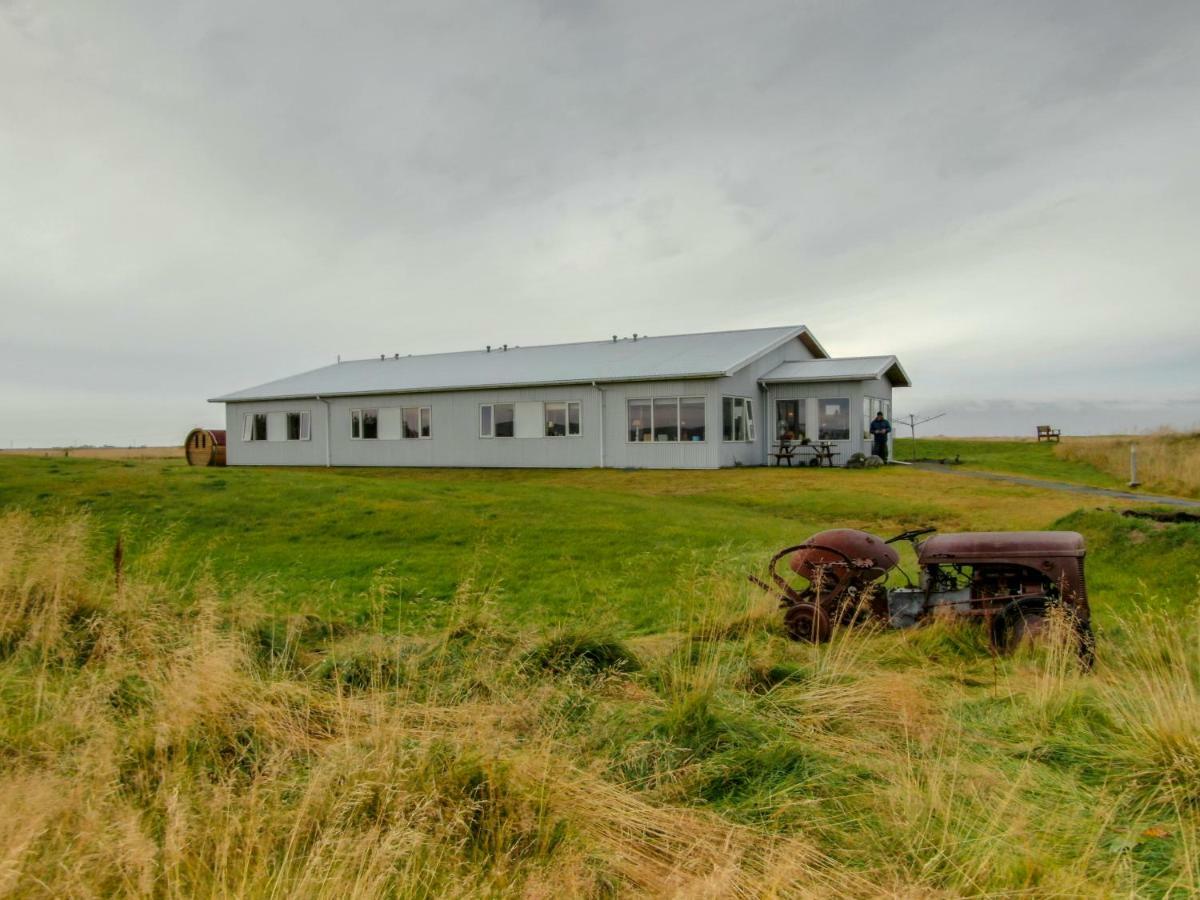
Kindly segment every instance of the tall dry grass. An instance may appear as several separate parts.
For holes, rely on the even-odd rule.
[[[493,619],[486,597],[464,584],[449,628],[425,638],[401,637],[381,627],[335,635],[314,619],[268,620],[255,612],[253,594],[231,592],[203,572],[183,583],[158,577],[154,553],[131,553],[120,588],[84,517],[49,522],[12,512],[0,520],[0,894],[28,896],[158,895],[163,896],[761,896],[1098,895],[1200,890],[1196,858],[1200,829],[1200,658],[1196,622],[1138,621],[1087,677],[1071,664],[1065,638],[993,665],[977,636],[945,624],[903,635],[839,632],[827,647],[805,647],[783,640],[771,605],[728,580],[701,578],[685,589],[679,631],[628,642],[593,626],[565,625],[548,633],[509,629]]]
[[[1200,497],[1200,433],[1182,433],[1170,431],[1160,431],[1148,435],[1064,438],[1055,448],[1055,454],[1064,459],[1087,464],[1122,479],[1129,479],[1131,447],[1136,445],[1138,478],[1145,489],[1182,496]]]

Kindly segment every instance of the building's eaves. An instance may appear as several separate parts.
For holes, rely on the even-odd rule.
[[[727,373],[723,371],[662,375],[642,375],[618,378],[523,381],[507,383],[485,383],[474,385],[422,386],[352,391],[327,391],[287,394],[242,395],[238,393],[207,399],[209,403],[258,402],[270,400],[286,400],[366,396],[405,395],[427,393],[445,393],[487,390],[518,389],[536,387],[585,386],[654,381],[694,380],[724,377]]]
[[[758,379],[764,383],[858,381],[888,376],[896,386],[911,387],[911,380],[895,356],[853,357],[784,362]]]

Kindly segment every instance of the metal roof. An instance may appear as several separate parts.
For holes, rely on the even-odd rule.
[[[765,383],[837,381],[852,381],[879,378],[886,375],[894,386],[911,387],[911,381],[895,356],[875,356],[877,357],[829,358],[783,363],[763,376],[760,380]]]
[[[405,356],[346,361],[213,398],[210,403],[292,398],[421,392],[538,385],[715,377],[731,374],[765,354],[798,337],[815,356],[829,356],[804,325],[769,328],[550,345]]]

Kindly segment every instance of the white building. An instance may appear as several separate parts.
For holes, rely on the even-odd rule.
[[[212,399],[226,405],[228,465],[706,468],[765,464],[781,436],[831,442],[838,461],[870,448],[866,425],[878,410],[890,419],[893,388],[911,385],[895,356],[832,359],[804,326],[653,337],[637,336],[594,342],[526,347],[497,347],[454,353],[388,356],[339,363]]]

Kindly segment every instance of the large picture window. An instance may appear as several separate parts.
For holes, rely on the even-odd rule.
[[[679,405],[679,424],[681,441],[696,442],[705,440],[705,398],[701,397],[680,398]]]
[[[671,397],[670,398],[632,399],[627,401],[628,441],[633,442],[673,443],[678,442],[696,442],[705,440],[705,397]]]
[[[819,399],[818,404],[818,436],[820,440],[848,440],[850,436],[849,418],[850,402],[848,398],[838,398],[834,399]]]
[[[656,398],[653,402],[653,432],[655,441],[678,441],[679,437],[678,428],[678,401],[674,398]]]
[[[753,412],[753,402],[750,398],[726,396],[722,398],[723,421],[722,426],[722,437],[725,442],[747,442],[755,440],[755,432]]]
[[[776,438],[800,440],[806,437],[806,401],[802,399],[776,400]]]

